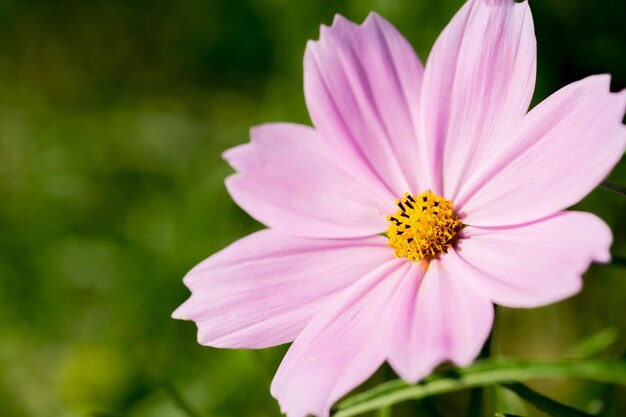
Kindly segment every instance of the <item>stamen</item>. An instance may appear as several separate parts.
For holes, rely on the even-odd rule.
[[[447,252],[449,247],[453,244],[457,233],[462,228],[462,222],[454,213],[452,203],[448,200],[427,191],[414,197],[407,193],[404,197],[396,202],[400,210],[387,218],[391,222],[387,234],[389,238],[388,245],[393,248],[397,257],[405,257],[411,261],[418,262],[423,258],[431,259]],[[416,201],[422,201],[420,205],[416,207]],[[409,219],[401,222],[399,218]]]

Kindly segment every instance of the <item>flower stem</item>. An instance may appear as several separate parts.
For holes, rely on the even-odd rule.
[[[479,417],[483,415],[484,388],[482,386],[471,389],[471,391],[467,415],[469,417]],[[497,306],[494,306],[494,324],[492,330],[479,355],[479,359],[486,359],[491,355],[492,341],[494,336],[496,323]]]
[[[617,384],[626,384],[626,362],[617,360],[590,359],[586,360],[527,360],[499,357],[478,361],[469,367],[457,370],[452,373],[433,374],[417,385],[408,385],[400,380],[390,381],[369,390],[356,395],[340,403],[335,417],[349,417],[359,415],[363,413],[409,400],[417,400],[436,395],[482,386],[486,386],[514,381],[520,382],[532,379],[559,378],[580,378],[592,381]]]
[[[603,181],[600,185],[601,187],[614,192],[623,196],[626,197],[626,187],[620,184],[615,183],[608,181]]]
[[[514,383],[504,383],[500,385],[510,390],[540,410],[545,412],[550,415],[556,417],[593,417],[593,416],[580,410],[558,402],[535,391],[521,383],[518,382]]]

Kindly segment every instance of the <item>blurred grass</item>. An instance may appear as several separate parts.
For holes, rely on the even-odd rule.
[[[373,9],[392,21],[407,37],[424,60],[437,35],[462,2],[382,0],[304,1],[270,0],[92,1],[4,0],[0,6],[0,412],[6,417],[112,415],[147,417],[184,415],[161,381],[169,381],[202,416],[275,416],[279,412],[266,387],[286,347],[260,351],[259,355],[197,346],[194,325],[171,320],[168,315],[188,296],[180,277],[198,261],[259,227],[229,200],[222,183],[230,171],[219,155],[226,148],[247,141],[248,126],[269,121],[309,122],[303,100],[301,60],[306,40],[317,37],[320,23],[329,24],[337,11],[359,22]],[[605,1],[601,5],[583,0],[532,1],[539,46],[539,75],[536,102],[567,83],[594,73],[611,72],[615,89],[626,88],[626,61],[624,53],[626,6],[622,0]],[[582,294],[558,305],[534,310],[501,310],[494,347],[497,353],[540,357],[559,356],[588,335],[613,325],[621,336],[608,355],[619,355],[626,347],[626,279],[624,267],[593,266]],[[614,229],[616,254],[626,255],[626,200],[599,188],[578,206],[602,216]],[[585,410],[603,387],[579,382],[548,383],[539,386],[550,396]],[[463,407],[464,395],[453,395],[435,403],[445,415],[455,415]],[[606,416],[626,415],[626,398],[619,389]],[[626,184],[626,163],[622,162],[610,177],[614,182]],[[415,415],[410,405],[393,408],[393,416]],[[382,381],[387,368],[371,380]]]

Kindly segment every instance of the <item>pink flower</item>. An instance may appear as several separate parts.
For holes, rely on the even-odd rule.
[[[465,367],[477,356],[492,327],[494,303],[512,307],[532,307],[553,303],[579,292],[582,274],[592,261],[607,262],[612,238],[609,228],[593,214],[563,210],[579,201],[606,176],[625,151],[626,130],[621,122],[626,106],[626,92],[609,93],[609,75],[592,76],[565,87],[527,113],[535,82],[536,46],[529,4],[505,0],[469,0],[436,41],[425,68],[405,39],[385,20],[372,13],[360,27],[338,15],[331,27],[322,26],[320,40],[308,43],[304,60],[305,96],[314,128],[284,123],[262,125],[251,130],[251,143],[227,151],[223,157],[238,171],[225,182],[232,197],[247,213],[269,227],[237,242],[199,264],[183,279],[193,295],[174,313],[174,317],[197,322],[200,344],[228,348],[262,348],[294,341],[275,376],[271,390],[288,417],[328,416],[330,405],[368,378],[386,360],[406,382],[417,382],[446,359]]]

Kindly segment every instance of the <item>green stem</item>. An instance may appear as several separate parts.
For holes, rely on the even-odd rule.
[[[626,187],[620,184],[615,183],[608,181],[603,181],[600,185],[601,187],[626,197]]]
[[[501,385],[518,395],[518,396],[542,411],[553,417],[594,417],[589,414],[551,399],[535,391],[523,384],[519,383],[506,383]]]
[[[384,407],[380,409],[379,409],[377,413],[377,417],[391,417],[391,407]]]
[[[470,417],[480,417],[483,413],[484,389],[483,386],[472,389],[469,402],[467,416]],[[491,353],[491,348],[493,341],[496,319],[494,318],[494,325],[490,334],[482,349],[478,359],[488,359]],[[495,318],[497,311],[497,309],[494,313]]]
[[[359,394],[340,403],[335,417],[348,417],[353,416],[409,400],[416,400],[432,396],[481,386],[540,378],[581,378],[602,382],[626,384],[626,362],[594,359],[573,361],[569,360],[543,361],[523,360],[500,358],[480,361],[466,368],[453,373],[433,375],[417,385],[408,385],[399,380],[390,381],[363,393]]]

